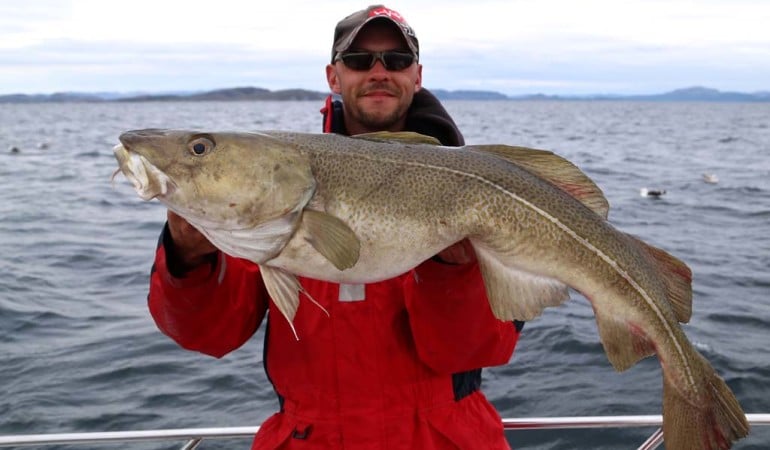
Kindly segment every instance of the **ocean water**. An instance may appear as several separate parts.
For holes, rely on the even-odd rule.
[[[276,129],[316,132],[320,127],[319,104],[313,102],[0,104],[0,421],[0,434],[21,434],[258,425],[278,407],[262,367],[262,332],[221,360],[182,350],[157,330],[146,309],[147,282],[157,240],[166,212],[158,202],[142,202],[122,176],[109,180],[116,166],[112,151],[120,132],[134,128],[171,127],[243,130]],[[690,265],[694,274],[694,312],[691,322],[682,328],[734,391],[747,412],[770,414],[770,104],[587,102],[454,102],[445,103],[470,143],[504,143],[552,150],[579,165],[604,191],[611,205],[610,220],[618,227],[672,253]],[[659,414],[661,410],[661,374],[657,359],[647,358],[624,373],[614,373],[603,352],[589,303],[574,292],[571,301],[528,323],[510,364],[485,370],[483,389],[504,417]],[[507,432],[515,449],[636,449],[654,429],[637,429]],[[770,448],[770,427],[758,427],[734,449]],[[207,441],[202,448],[248,448],[249,441]],[[108,448],[156,449],[180,447],[168,443],[104,446]],[[639,196],[642,187],[667,190],[660,199]],[[715,185],[703,182],[703,173],[714,173],[720,180]]]

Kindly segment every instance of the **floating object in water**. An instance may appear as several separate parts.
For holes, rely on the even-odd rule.
[[[714,174],[710,173],[703,173],[702,176],[704,182],[711,184],[715,184],[719,182],[719,181],[718,177]]]
[[[15,146],[11,146],[10,148],[9,146],[9,152],[14,154],[19,153],[20,153],[20,151],[19,147]]]
[[[37,146],[38,149],[47,149],[49,148],[49,144],[46,142],[39,142]]]
[[[658,198],[665,194],[666,194],[666,190],[658,190],[645,188],[641,188],[640,191],[640,195],[643,197],[651,197]]]

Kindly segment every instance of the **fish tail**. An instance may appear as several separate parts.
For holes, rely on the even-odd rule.
[[[706,375],[705,381],[700,387],[703,391],[701,397],[694,402],[687,400],[669,377],[664,376],[663,401],[663,426],[666,448],[684,450],[726,450],[732,447],[733,442],[747,435],[749,431],[749,425],[742,409],[736,398],[725,382],[716,374],[708,363],[700,355],[696,355],[703,365],[703,371]]]

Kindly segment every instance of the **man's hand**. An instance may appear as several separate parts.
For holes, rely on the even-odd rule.
[[[167,217],[169,229],[174,246],[174,251],[179,261],[185,268],[190,269],[195,267],[205,262],[205,256],[217,250],[206,237],[191,225],[184,218],[169,210],[167,213]]]
[[[442,262],[449,264],[455,264],[457,265],[470,263],[476,261],[476,257],[475,252],[469,240],[464,238],[462,241],[456,243],[437,254],[437,258]]]

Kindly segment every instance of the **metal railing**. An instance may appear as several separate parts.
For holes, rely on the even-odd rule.
[[[206,439],[250,438],[259,430],[258,426],[246,427],[199,428],[132,431],[18,435],[0,436],[0,447],[43,445],[97,444],[139,441],[156,441],[169,440],[186,441],[180,450],[193,450]],[[661,427],[662,415],[638,415],[636,416],[609,416],[510,418],[502,419],[505,430],[579,429],[584,428],[612,428],[659,427],[637,450],[654,450],[664,441]],[[770,414],[746,414],[747,419],[751,425],[770,425]]]

